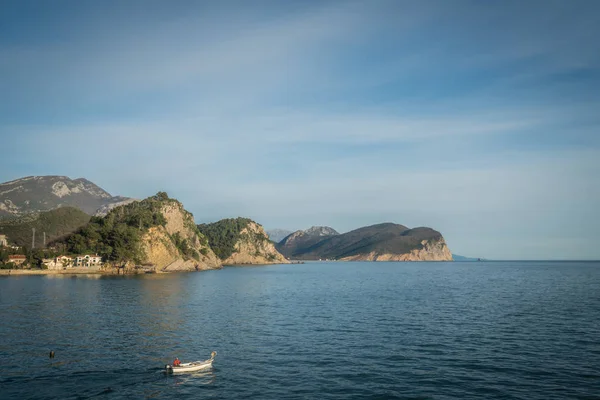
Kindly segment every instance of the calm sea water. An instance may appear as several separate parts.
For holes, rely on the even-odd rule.
[[[40,398],[82,399],[91,398],[224,398],[282,399],[287,398],[346,399],[350,398],[461,399],[600,399],[600,263],[554,262],[434,263],[330,263],[257,267],[241,267],[197,273],[127,277],[39,276],[0,278],[0,398],[5,399]],[[185,361],[207,358],[212,350],[219,351],[212,371],[187,375],[165,375],[162,368],[176,356]],[[48,351],[55,350],[55,359],[48,359]]]

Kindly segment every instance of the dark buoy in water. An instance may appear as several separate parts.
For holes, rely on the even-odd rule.
[[[54,351],[50,351],[49,356],[49,358],[54,358],[55,354],[55,353]]]

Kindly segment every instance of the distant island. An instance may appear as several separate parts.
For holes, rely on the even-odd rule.
[[[317,227],[293,232],[280,230],[274,234],[285,235],[279,242],[271,240],[260,224],[247,218],[230,218],[208,224],[196,224],[192,215],[181,203],[162,192],[141,201],[120,196],[114,197],[90,181],[57,176],[42,176],[17,179],[0,185],[0,270],[23,271],[28,267],[40,273],[116,273],[121,274],[195,271],[220,268],[224,265],[237,265],[287,263],[291,260],[311,260],[328,259],[344,261],[452,261],[452,256],[441,233],[427,227],[412,228],[392,223],[384,223],[361,228],[341,234],[329,227]]]
[[[357,229],[343,234],[341,234],[329,227],[313,227],[305,231],[297,231],[289,235],[276,245],[277,249],[288,258],[303,260],[333,259],[344,261],[452,261],[452,255],[440,233],[430,228],[422,227],[411,229],[402,225],[390,223],[383,223]]]

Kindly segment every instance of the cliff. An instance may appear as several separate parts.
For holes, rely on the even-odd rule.
[[[401,254],[397,254],[379,251],[374,251],[364,254],[359,254],[338,258],[342,261],[452,261],[452,256],[442,236],[441,238],[424,239],[416,248],[412,249],[407,253]]]
[[[85,226],[56,244],[57,249],[63,246],[66,252],[73,254],[85,254],[94,253],[102,256],[107,268],[119,268],[132,273],[135,265],[145,265],[147,269],[152,269],[157,272],[190,271],[220,268],[222,264],[208,245],[208,241],[197,229],[192,214],[185,210],[181,203],[168,197],[165,193],[160,193],[139,202],[135,202],[114,208],[103,218],[95,217]]]
[[[153,264],[157,271],[165,272],[216,269],[221,267],[221,262],[210,248],[207,240],[198,230],[193,219],[193,215],[184,209],[182,204],[176,201],[169,201],[162,205],[160,211],[166,221],[165,226],[161,225],[149,228],[147,232],[141,237],[142,264]]]
[[[226,219],[210,224],[202,224],[198,226],[201,232],[207,237],[210,246],[225,265],[262,264],[288,263],[284,256],[278,252],[273,244],[268,238],[262,226],[259,224],[247,218],[238,218],[234,219]]]

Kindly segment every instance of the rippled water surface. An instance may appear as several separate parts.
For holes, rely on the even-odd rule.
[[[35,398],[83,399],[88,398],[247,398],[270,399],[296,398],[509,399],[600,399],[600,264],[568,262],[452,263],[329,263],[233,268],[197,273],[129,277],[37,276],[0,277],[0,397],[4,399]],[[211,350],[219,351],[211,372],[175,376],[162,373],[163,366],[177,356],[184,361],[208,358]],[[55,359],[48,359],[48,351],[55,350]]]

